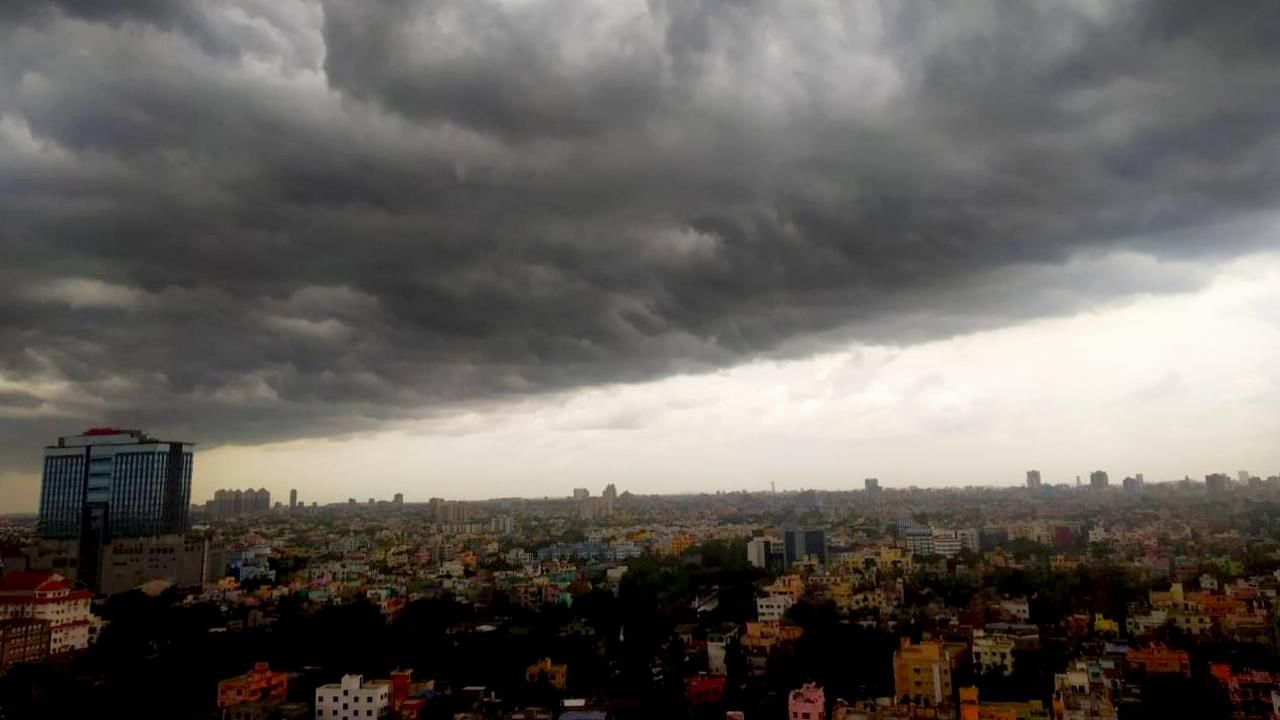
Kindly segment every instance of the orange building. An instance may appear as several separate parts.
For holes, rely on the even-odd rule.
[[[907,638],[902,638],[899,651],[895,652],[893,660],[895,691],[895,698],[900,699],[905,697],[917,703],[926,699],[930,705],[938,705],[950,701],[952,692],[951,677],[952,663],[949,651],[942,642],[934,640],[914,644]]]
[[[250,671],[243,675],[219,681],[217,707],[223,708],[245,703],[273,700],[285,701],[287,695],[288,677],[285,673],[271,671],[267,662],[257,662]]]
[[[1178,674],[1189,679],[1191,675],[1190,658],[1188,653],[1182,650],[1169,648],[1161,643],[1153,643],[1144,649],[1130,648],[1126,653],[1126,660],[1130,668],[1137,672],[1150,675],[1159,674]]]

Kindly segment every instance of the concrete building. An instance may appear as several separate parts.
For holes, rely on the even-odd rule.
[[[1109,479],[1107,471],[1097,470],[1090,473],[1090,488],[1094,490],[1099,490],[1106,489],[1109,485]]]
[[[1224,473],[1214,473],[1205,476],[1205,483],[1207,491],[1215,494],[1226,492],[1230,487],[1231,481],[1228,475]]]
[[[55,655],[87,648],[89,643],[90,609],[91,592],[77,590],[60,574],[43,571],[10,572],[0,577],[0,619],[33,619],[49,622],[50,640],[47,654]]]
[[[372,718],[379,718],[389,705],[390,682],[377,682],[365,683],[361,675],[344,675],[339,683],[323,685],[317,688],[315,692],[316,720],[366,720]]]
[[[270,510],[270,492],[264,488],[255,490],[251,488],[247,490],[219,490],[214,493],[214,497],[207,505],[211,518],[218,520],[225,520],[247,515],[263,513]]]
[[[1036,490],[1042,486],[1041,474],[1039,470],[1028,470],[1026,473],[1026,485],[1028,489]]]
[[[51,644],[51,626],[49,620],[13,617],[0,621],[0,675],[4,674],[13,666],[19,664],[44,662],[48,657]]]
[[[290,489],[290,500],[289,505],[290,509],[296,509],[298,505],[298,493],[296,489]]]
[[[895,693],[895,699],[908,698],[911,702],[919,704],[925,701],[934,706],[950,701],[952,693],[951,677],[952,659],[949,651],[943,643],[935,640],[912,644],[908,638],[902,638],[899,650],[895,652],[893,661]]]
[[[179,586],[193,586],[225,577],[227,564],[225,551],[215,547],[207,540],[188,540],[182,536],[170,535],[159,537],[115,540],[104,548],[100,575],[99,592],[108,595],[125,592],[152,580],[163,579]]]
[[[1191,672],[1190,655],[1184,650],[1170,648],[1160,643],[1152,643],[1144,648],[1129,648],[1126,652],[1125,661],[1130,671],[1143,675],[1172,674],[1180,675],[1185,678],[1190,678]]]
[[[762,622],[780,621],[784,617],[787,610],[794,605],[796,601],[792,596],[783,594],[773,594],[756,599],[758,620]]]
[[[590,490],[586,488],[575,488],[573,491],[572,496],[574,500],[582,500],[590,497]]]
[[[59,438],[57,444],[45,448],[39,512],[38,533],[43,538],[79,540],[79,580],[93,589],[99,588],[102,550],[112,539],[185,533],[189,529],[193,444],[157,440],[136,429],[93,428],[80,435]]]
[[[749,564],[757,568],[764,569],[768,567],[771,553],[771,543],[769,539],[757,537],[750,540],[747,544],[747,557]]]
[[[268,663],[258,661],[250,671],[242,675],[219,681],[217,688],[217,708],[226,708],[242,704],[285,700],[288,692],[288,674],[281,672],[270,671]]]
[[[813,683],[805,683],[800,689],[794,690],[788,695],[788,720],[826,720],[826,707],[824,690]]]
[[[1013,651],[1016,644],[1015,639],[1011,636],[999,633],[993,634],[987,634],[980,630],[974,630],[972,644],[972,660],[975,673],[986,673],[997,672],[1005,676],[1012,675],[1014,663]]]
[[[881,489],[878,478],[866,478],[864,481],[864,487],[867,492],[872,493],[878,493]]]

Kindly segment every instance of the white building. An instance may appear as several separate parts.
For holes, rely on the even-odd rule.
[[[758,621],[780,621],[788,609],[796,602],[791,595],[774,594],[765,597],[761,597],[756,599],[758,617]]]
[[[54,655],[88,648],[92,614],[89,609],[92,594],[85,590],[76,590],[61,574],[45,571],[23,571],[8,573],[0,577],[0,619],[25,618],[48,621],[50,625],[50,641],[49,654]]]
[[[771,544],[770,539],[759,537],[749,541],[747,545],[747,558],[749,563],[754,567],[762,569],[768,567],[771,551]]]
[[[316,720],[355,720],[359,718],[378,718],[388,708],[390,684],[385,682],[376,682],[365,684],[361,675],[344,675],[339,683],[320,686],[315,691]]]
[[[1013,637],[1001,634],[986,635],[983,631],[975,630],[973,635],[972,646],[972,659],[975,672],[1000,672],[1004,675],[1010,675],[1013,671],[1013,650],[1015,646],[1015,641]]]
[[[934,553],[943,557],[950,558],[954,557],[959,554],[962,546],[961,540],[955,530],[948,530],[934,529],[932,536]]]

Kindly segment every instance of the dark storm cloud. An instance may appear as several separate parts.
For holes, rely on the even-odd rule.
[[[1274,3],[851,3],[692,2],[240,0],[236,2],[23,2],[0,9],[0,427],[4,466],[25,465],[40,442],[90,421],[145,426],[208,443],[336,434],[518,395],[717,368],[761,354],[810,352],[835,339],[911,342],[1078,309],[1120,294],[1193,288],[1202,277],[1107,260],[1119,250],[1179,260],[1244,252],[1259,242],[1248,218],[1274,207],[1280,187],[1280,19]]]

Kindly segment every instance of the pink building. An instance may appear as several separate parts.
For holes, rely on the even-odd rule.
[[[788,716],[790,720],[826,720],[825,703],[825,695],[823,689],[812,683],[805,683],[800,689],[794,690],[790,693],[788,701]]]

